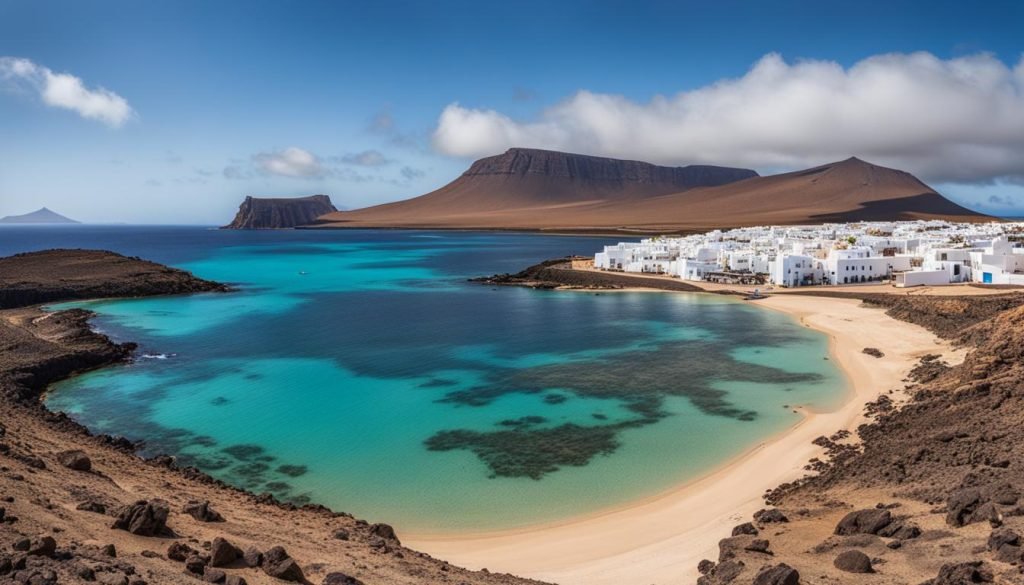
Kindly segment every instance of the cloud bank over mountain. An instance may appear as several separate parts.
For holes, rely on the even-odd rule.
[[[616,95],[581,90],[530,119],[516,119],[493,109],[468,108],[454,102],[442,110],[432,137],[434,149],[446,155],[475,158],[499,153],[510,147],[535,147],[668,164],[722,164],[774,170],[801,168],[854,155],[911,172],[936,183],[1024,183],[1024,56],[1013,67],[987,53],[945,60],[926,52],[876,55],[846,67],[832,61],[806,60],[788,62],[774,52],[763,57],[743,76],[643,102]]]

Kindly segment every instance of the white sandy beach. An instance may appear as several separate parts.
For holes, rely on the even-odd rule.
[[[964,356],[923,328],[890,318],[880,309],[862,307],[858,300],[792,295],[776,295],[757,302],[759,306],[791,314],[805,325],[830,335],[832,356],[847,375],[852,389],[851,399],[836,412],[808,413],[799,424],[704,477],[657,496],[611,510],[556,524],[490,534],[448,535],[402,534],[405,545],[471,569],[485,568],[568,585],[640,585],[691,582],[697,578],[696,564],[703,558],[717,559],[717,541],[763,506],[763,492],[804,475],[803,467],[810,458],[823,455],[822,449],[811,444],[812,439],[844,429],[853,431],[863,420],[863,406],[885,392],[903,389],[903,379],[922,354],[940,353],[951,363],[958,363]],[[886,354],[880,359],[861,353],[865,347],[876,347]]]

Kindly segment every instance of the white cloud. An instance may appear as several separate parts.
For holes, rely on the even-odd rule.
[[[93,89],[87,88],[80,78],[66,73],[55,73],[48,68],[37,64],[27,59],[8,57],[0,57],[0,84],[27,88],[38,94],[44,103],[50,106],[74,111],[82,117],[99,121],[113,127],[120,127],[134,116],[134,112],[125,99],[117,94],[101,87]]]
[[[301,148],[292,146],[281,151],[255,154],[253,159],[259,169],[266,173],[297,178],[319,178],[325,176],[328,172],[316,155]]]
[[[913,172],[926,180],[954,182],[1018,181],[1024,178],[1024,56],[1013,69],[992,55],[982,54],[946,60],[923,53],[872,56],[846,68],[834,62],[811,60],[788,63],[775,53],[764,56],[741,78],[728,79],[671,96],[656,96],[647,102],[637,102],[622,96],[580,91],[529,120],[516,120],[496,110],[468,108],[453,102],[442,111],[433,135],[433,147],[441,153],[468,158],[497,154],[512,146],[545,148],[671,164],[705,163],[754,167],[764,170],[801,168],[854,155]]]

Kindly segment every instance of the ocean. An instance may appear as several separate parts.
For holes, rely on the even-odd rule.
[[[592,253],[617,239],[505,233],[398,231],[222,231],[199,227],[65,226],[0,228],[0,255],[53,247],[103,248],[176,266],[238,287],[235,293],[77,303],[98,313],[93,326],[119,340],[135,340],[140,346],[137,360],[66,380],[50,390],[46,402],[96,430],[144,440],[144,454],[169,453],[225,481],[289,501],[321,503],[369,520],[393,523],[405,532],[436,533],[497,530],[565,519],[651,496],[704,474],[799,421],[795,405],[826,411],[840,406],[848,392],[845,378],[828,358],[828,339],[782,314],[726,297],[685,293],[544,291],[472,284],[467,277],[517,270],[551,257]]]

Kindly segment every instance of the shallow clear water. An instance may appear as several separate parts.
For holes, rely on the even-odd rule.
[[[605,239],[506,234],[347,231],[329,232],[223,232],[189,228],[81,228],[0,230],[0,254],[53,246],[103,247],[167,262],[240,287],[236,293],[86,303],[100,314],[93,323],[117,338],[140,342],[140,360],[61,382],[48,396],[50,408],[65,410],[96,430],[146,438],[148,453],[169,452],[227,481],[296,501],[316,501],[372,520],[389,521],[408,531],[489,530],[560,519],[657,493],[709,470],[797,421],[796,404],[826,410],[840,405],[847,385],[827,357],[827,339],[781,314],[714,295],[562,292],[487,287],[465,283],[467,276],[517,269],[545,258],[597,250]]]

